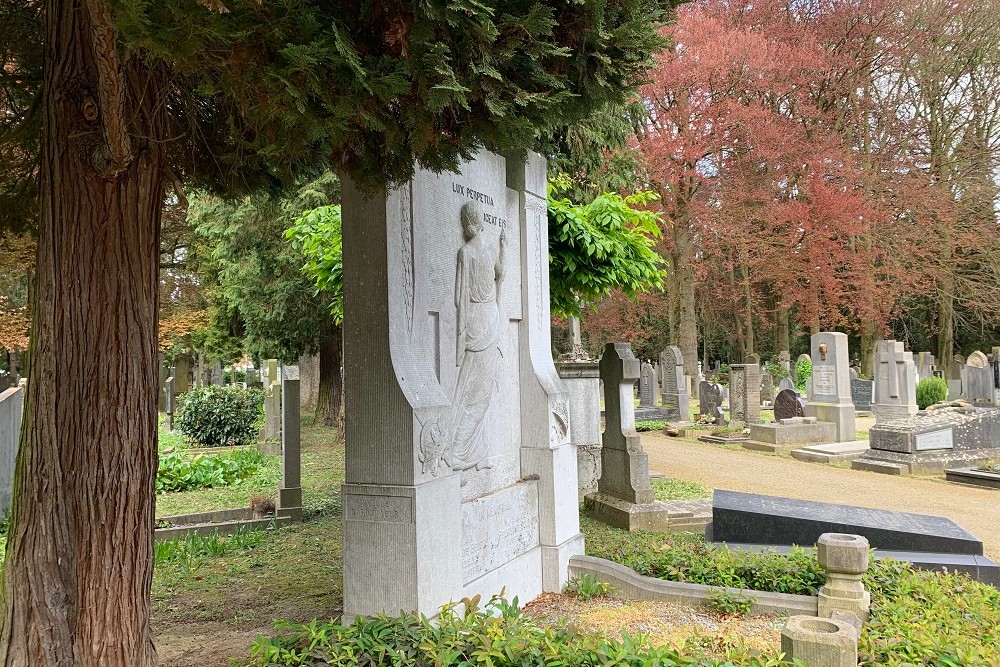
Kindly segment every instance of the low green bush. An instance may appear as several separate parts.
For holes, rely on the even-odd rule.
[[[942,667],[997,667],[1000,663],[1000,594],[997,588],[974,581],[962,574],[913,570],[899,562],[880,561],[879,566],[868,573],[865,583],[872,595],[871,618],[861,634],[859,645],[860,664],[869,667],[900,667],[919,666]]]
[[[774,667],[787,664],[776,657],[748,656],[737,662],[704,656],[684,655],[672,648],[653,646],[645,636],[630,636],[624,633],[620,639],[574,629],[564,624],[548,628],[518,611],[516,598],[509,602],[496,596],[481,611],[477,599],[469,600],[464,614],[449,606],[433,621],[417,615],[395,617],[359,618],[349,628],[333,622],[313,621],[307,624],[276,624],[279,635],[273,638],[258,638],[251,648],[252,667],[304,666],[315,667],[339,666],[412,665],[519,667],[528,665],[572,667],[618,666],[623,667]]]
[[[202,447],[237,446],[251,444],[257,437],[257,424],[264,395],[261,388],[244,388],[236,386],[209,386],[193,389],[184,394],[175,426],[191,441]]]
[[[156,492],[161,493],[231,485],[251,476],[264,465],[266,458],[255,450],[238,450],[228,455],[211,456],[199,455],[193,456],[183,452],[174,452],[160,457],[156,480]]]
[[[795,363],[795,382],[796,390],[800,392],[805,391],[807,381],[812,376],[812,364],[810,359],[801,359]]]
[[[751,596],[741,591],[735,593],[721,588],[711,589],[704,601],[705,606],[718,613],[729,616],[741,616],[748,615],[751,611],[755,599]]]
[[[668,422],[661,420],[646,420],[642,421],[636,422],[635,428],[637,432],[642,432],[657,431],[661,430],[668,425]]]
[[[593,575],[588,574],[584,574],[578,577],[575,577],[569,580],[564,588],[564,592],[574,595],[580,599],[585,601],[598,597],[609,596],[612,592],[612,586],[606,582],[602,582]]]
[[[930,406],[947,399],[948,391],[947,381],[942,378],[934,376],[919,380],[916,386],[916,400],[919,409],[923,410]]]

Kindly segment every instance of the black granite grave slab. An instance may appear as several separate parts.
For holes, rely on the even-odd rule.
[[[903,551],[983,555],[983,545],[981,541],[948,518],[744,493],[716,490],[713,499],[713,522],[706,534],[710,541],[753,544],[813,546],[821,534],[828,532],[856,534],[866,537],[873,548]]]

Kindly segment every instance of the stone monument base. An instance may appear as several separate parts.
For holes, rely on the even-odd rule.
[[[679,503],[656,501],[651,503],[637,504],[602,493],[595,493],[587,496],[585,500],[585,509],[588,516],[604,523],[630,532],[640,530],[662,532],[701,531],[711,520],[711,513],[708,501],[700,503]]]
[[[851,463],[855,469],[894,474],[942,474],[945,469],[971,464],[1000,455],[1000,410],[974,407],[946,407],[926,411],[909,418],[876,424],[870,431],[871,450],[864,456]]]
[[[781,420],[778,424],[750,424],[750,441],[742,444],[744,448],[762,451],[774,451],[798,448],[802,445],[828,443],[836,441],[836,424],[818,421],[815,417],[794,417]]]
[[[805,406],[805,417],[814,417],[820,422],[832,423],[836,429],[835,442],[847,442],[856,440],[856,427],[855,422],[856,416],[854,403],[838,403],[808,402]]]

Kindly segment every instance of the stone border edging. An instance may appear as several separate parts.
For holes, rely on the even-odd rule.
[[[627,599],[673,602],[701,606],[712,591],[721,589],[734,594],[744,594],[754,599],[750,614],[780,614],[818,616],[818,597],[811,596],[777,593],[713,586],[683,582],[674,582],[641,575],[624,566],[605,559],[585,555],[571,557],[569,561],[569,573],[572,578],[587,574],[595,577],[600,581],[614,586],[617,592]]]
[[[163,528],[156,528],[154,532],[154,541],[162,541],[182,538],[192,534],[203,535],[231,535],[241,530],[251,531],[262,530],[286,525],[292,523],[292,518],[270,516],[254,520],[251,510],[242,508],[230,510],[219,510],[193,514],[162,517],[157,520],[170,522],[175,525]]]

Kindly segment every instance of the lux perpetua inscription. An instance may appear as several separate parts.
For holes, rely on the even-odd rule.
[[[493,197],[484,193],[453,182],[452,189],[454,193],[478,203],[493,207],[495,206]],[[479,211],[484,223],[503,229],[507,227],[508,221],[501,217],[483,211]]]

